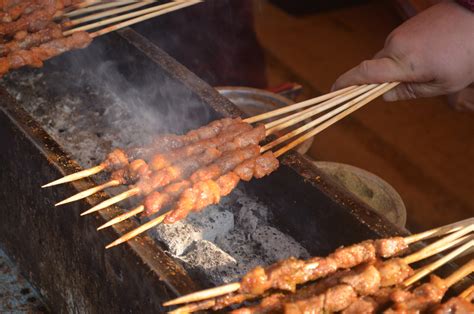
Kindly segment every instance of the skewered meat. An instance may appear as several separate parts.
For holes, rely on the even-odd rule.
[[[474,313],[474,304],[473,304],[462,298],[454,297],[445,303],[437,306],[431,311],[430,312],[434,314],[470,314]]]
[[[243,160],[253,154],[259,154],[259,149],[252,149],[253,145],[251,145],[246,153],[236,154],[232,160],[225,160],[223,167],[219,168],[223,173],[229,172],[221,176],[215,181],[213,180],[220,174],[215,172],[207,180],[199,181],[190,188],[185,191],[180,198],[175,208],[165,218],[165,223],[173,223],[187,216],[192,211],[199,211],[212,204],[216,204],[220,201],[220,197],[228,195],[237,185],[241,179],[238,174],[230,170],[235,167],[234,165]],[[265,174],[267,175],[274,171],[278,166],[278,161],[270,151],[262,156],[249,158],[259,158],[269,160],[274,165],[276,160],[277,167],[265,167],[269,171]],[[264,175],[262,171],[261,175]]]
[[[176,161],[200,153],[208,148],[217,148],[222,152],[228,151],[221,146],[230,141],[240,138],[245,138],[247,135],[246,131],[253,131],[252,127],[247,123],[241,122],[231,126],[216,137],[200,141],[173,151],[167,154],[158,154],[152,158],[151,165],[154,170],[159,170],[172,164]],[[243,146],[238,146],[237,148],[245,147],[247,142],[240,142]]]
[[[225,176],[216,182],[213,180],[232,170],[247,159],[260,155],[260,147],[256,145],[251,145],[242,149],[230,152],[220,158],[213,164],[211,172],[204,180],[199,180],[193,174],[190,179],[194,183],[193,187],[184,191],[175,207],[165,218],[164,223],[173,223],[187,216],[192,211],[198,211],[212,204],[218,203],[221,195],[227,195],[237,184],[240,179],[237,175],[233,175]],[[204,169],[211,169],[209,166]],[[219,190],[222,185],[222,192]]]
[[[48,42],[52,40],[61,38],[63,37],[61,28],[56,24],[52,23],[46,28],[35,33],[20,32],[16,34],[14,40],[11,41],[4,44],[0,44],[0,56],[3,57],[13,52],[21,50],[27,50],[31,48]]]
[[[49,42],[33,48],[29,50],[24,50],[16,51],[6,57],[0,58],[0,77],[6,73],[11,69],[17,69],[24,66],[42,67],[44,61],[70,50],[84,48],[91,43],[92,39],[87,32],[75,32],[71,36],[53,40]]]
[[[205,149],[205,152],[195,158],[185,160],[175,165],[167,167],[159,171],[153,172],[149,177],[139,180],[136,185],[142,195],[147,195],[157,189],[165,186],[179,179],[186,178],[199,168],[212,162],[221,156],[221,152],[213,148]]]
[[[191,182],[187,180],[183,180],[167,186],[162,192],[153,192],[146,197],[144,202],[145,210],[144,215],[149,216],[154,214],[158,212],[163,208],[169,205],[179,197],[187,188],[191,187]]]
[[[152,173],[148,165],[143,159],[138,159],[133,161],[126,167],[119,169],[115,171],[111,174],[111,180],[116,180],[120,182],[120,184],[125,184],[129,183],[134,182],[139,179],[147,177]]]
[[[15,21],[12,17],[12,22],[0,24],[0,36],[13,35],[20,31],[36,32],[48,26],[53,20],[54,16],[58,9],[58,4],[56,0],[42,0],[37,3],[30,1],[23,2],[14,7],[18,10],[12,12],[17,17],[21,15],[22,16]],[[29,10],[29,14],[23,14],[25,10]]]
[[[432,275],[429,283],[424,284],[416,288],[411,292],[400,289],[396,289],[391,293],[390,297],[394,304],[391,308],[383,313],[398,313],[421,312],[439,303],[443,297],[447,289],[447,287],[443,279],[436,276]]]
[[[365,262],[374,262],[376,256],[387,257],[389,253],[397,253],[397,251],[391,249],[386,252],[385,247],[396,247],[399,252],[406,249],[407,246],[403,238],[398,237],[380,240],[370,240],[350,246],[340,248],[326,258],[313,258],[307,261],[301,261],[291,258],[277,263],[265,269],[259,266],[248,273],[242,278],[240,292],[244,294],[258,295],[272,288],[277,289],[292,291],[296,290],[296,285],[330,275],[337,271],[338,269],[351,268]],[[390,242],[396,242],[392,245],[388,245]]]
[[[116,149],[106,156],[106,160],[101,164],[108,170],[112,170],[128,166],[129,160],[138,158],[146,160],[151,159],[153,155],[158,153],[172,150],[191,144],[200,140],[204,140],[217,135],[222,131],[225,130],[232,125],[241,122],[240,118],[233,119],[229,118],[225,118],[213,121],[207,125],[191,131],[183,135],[166,134],[159,136],[153,140],[152,144],[146,147],[142,147],[132,148],[125,151],[121,149]],[[209,131],[211,128],[212,132]]]
[[[295,294],[291,294],[283,298],[279,298],[280,302],[279,304],[275,302],[271,303],[272,308],[267,308],[263,301],[258,305],[243,312],[245,313],[278,312],[284,311],[286,313],[312,313],[340,311],[347,309],[344,313],[357,313],[362,308],[366,309],[363,313],[373,313],[374,309],[378,308],[379,304],[386,304],[389,300],[387,290],[383,287],[392,284],[398,284],[412,274],[412,270],[402,259],[394,259],[385,262],[379,261],[373,264],[367,264],[361,265],[350,271],[339,272],[314,285],[298,290]],[[393,280],[397,274],[401,274],[399,269],[409,269],[410,271],[404,271],[395,283]],[[381,286],[384,291],[382,295],[377,295],[381,290]],[[293,258],[293,263],[299,261]],[[372,297],[366,297],[370,295],[375,295]]]

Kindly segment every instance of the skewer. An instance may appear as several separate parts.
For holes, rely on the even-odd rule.
[[[137,17],[144,17],[148,15],[156,14],[158,15],[154,15],[152,17],[170,12],[179,9],[176,7],[184,7],[190,5],[189,3],[178,4],[178,2],[171,2],[167,3],[158,5],[126,14],[121,15],[100,21],[86,25],[74,28],[67,31],[63,32],[63,35],[66,36],[70,35],[75,32],[82,31],[86,31],[126,20]],[[172,11],[166,11],[166,9],[170,10]],[[158,14],[157,13],[162,13]]]
[[[92,213],[106,208],[126,199],[136,195],[140,193],[140,189],[136,188],[132,188],[103,202],[80,214],[82,216],[87,215]]]
[[[153,219],[137,228],[124,235],[113,242],[106,246],[106,249],[108,249],[118,245],[127,241],[133,238],[143,232],[163,222],[167,214],[168,213],[165,213],[158,217],[154,219]]]
[[[86,198],[92,195],[110,187],[113,187],[118,186],[122,183],[118,180],[111,180],[103,184],[89,189],[72,196],[54,205],[58,206],[73,202],[82,199]]]
[[[204,291],[200,291],[192,294],[196,301],[190,301],[188,297],[192,295],[187,295],[183,297],[172,300],[168,302],[164,303],[164,306],[168,306],[191,302],[195,302],[197,301],[200,303],[190,303],[171,312],[174,313],[188,313],[211,308],[216,305],[217,300],[215,299],[216,295],[221,296],[226,295],[223,293],[219,293],[217,288],[208,289]],[[453,241],[453,243],[450,243],[442,248],[439,245],[437,250],[432,252],[432,254],[428,256],[424,256],[418,260],[411,259],[411,263],[427,258],[436,254],[442,251],[450,248],[457,245],[461,241]],[[449,261],[445,260],[443,263],[436,262],[429,265],[434,265],[431,271],[433,271]],[[465,275],[465,271],[461,274],[458,274],[458,276]],[[244,297],[241,301],[245,301]],[[407,265],[410,263],[406,263]]]
[[[197,302],[206,299],[199,296],[205,295],[209,298],[219,297],[228,293],[238,291],[240,288],[240,283],[238,287],[236,282],[234,286],[235,290],[226,293],[220,292],[219,287],[217,287],[200,291],[183,296],[164,303],[164,307],[165,306],[175,305],[184,303]],[[444,247],[439,244],[435,246],[437,249],[433,251],[431,255],[427,254],[420,255],[416,255],[417,253],[407,256],[407,261],[411,261],[415,262],[433,255],[439,253],[443,248],[446,249],[454,246],[460,243],[466,239],[462,239],[464,240],[452,241],[455,243],[448,243],[444,241],[440,243],[444,245]],[[438,228],[424,232],[422,236],[417,237],[419,241],[427,239],[433,234],[432,230],[442,230],[440,229],[446,230],[446,234],[450,232],[449,226],[443,226],[445,227]],[[458,251],[462,248],[462,252],[466,251],[465,246],[470,244],[473,240],[469,240],[469,242],[465,244],[461,247],[451,253]],[[459,253],[449,259],[444,259],[440,265],[450,260],[455,257],[462,253]],[[438,244],[436,242],[432,244]],[[461,234],[459,237],[463,236]]]
[[[345,110],[349,109],[352,106],[362,103],[363,100],[368,99],[373,95],[382,95],[378,93],[386,87],[389,83],[385,83],[378,86],[374,88],[341,106],[302,126],[282,136],[266,145],[262,147],[262,152],[266,151],[275,147],[293,137],[321,124],[326,121],[339,114],[343,114]],[[296,118],[297,123],[298,122],[307,118],[306,115],[311,115],[311,111],[310,113],[306,114],[301,117]],[[281,125],[289,126],[293,121],[289,121],[282,124]],[[319,130],[321,131],[333,124],[330,124]],[[319,132],[317,132],[310,137],[312,137]],[[334,123],[338,121],[339,120],[334,120]],[[276,128],[280,127],[280,125],[277,125]]]
[[[437,261],[422,268],[411,277],[403,282],[403,286],[407,287],[424,277],[446,263],[452,260],[463,253],[471,249],[474,245],[474,240],[470,240],[470,241],[456,249],[451,252]],[[471,273],[474,266],[474,259],[469,263],[471,271]]]
[[[311,99],[278,109],[274,110],[264,113],[248,118],[242,121],[249,123],[253,123],[268,119],[277,116],[311,106],[322,102],[350,91],[359,87],[357,86],[350,86],[345,88],[329,93]]]
[[[380,96],[386,92],[393,88],[399,84],[398,82],[394,82],[384,86],[375,93],[345,111],[340,113],[334,117],[328,120],[311,131],[307,133],[280,149],[273,154],[277,157],[282,155],[291,149],[306,141],[308,139],[319,133],[324,130],[328,127],[342,119],[365,105],[374,99]]]
[[[97,230],[100,230],[109,227],[113,225],[121,222],[144,211],[145,207],[142,205],[141,205],[130,211],[116,217],[112,219],[106,223],[97,228]]]
[[[452,235],[447,236],[441,240],[431,244],[425,247],[419,251],[417,253],[417,257],[413,257],[416,258],[414,259],[425,256],[432,253],[432,251],[437,249],[438,248],[450,243],[455,240],[467,234],[471,233],[474,229],[474,224],[471,224],[467,226],[456,232],[451,234]],[[407,261],[409,264],[411,261],[409,258]]]
[[[125,12],[131,11],[150,4],[156,1],[143,1],[136,3],[122,7],[94,14],[89,15],[81,18],[70,20],[72,21],[66,22],[67,27],[69,27],[81,24],[87,22],[99,19],[113,15]]]
[[[267,135],[271,134],[289,127],[314,116],[322,112],[332,108],[342,103],[350,100],[358,96],[362,97],[368,95],[370,91],[374,90],[379,84],[371,84],[369,85],[363,85],[355,89],[324,102],[316,106],[308,108],[301,112],[298,112],[286,117],[265,124],[265,128],[267,129]]]
[[[172,7],[164,9],[144,15],[137,17],[133,19],[110,26],[95,32],[91,33],[92,39],[106,34],[129,26],[146,20],[178,10],[187,7],[203,2],[203,0],[193,0],[188,2],[177,4]]]
[[[116,7],[127,5],[127,4],[139,2],[139,0],[125,0],[115,1],[107,3],[103,3],[103,1],[101,0],[97,0],[99,1],[87,1],[84,3],[79,4],[75,7],[80,8],[80,9],[65,13],[64,16],[68,17],[72,17],[101,10]]]
[[[83,170],[54,181],[44,185],[41,187],[44,188],[49,187],[74,181],[87,177],[94,175],[102,171],[106,168],[105,164],[100,164],[100,165],[87,169]]]
[[[414,243],[424,239],[429,239],[438,236],[457,231],[471,224],[474,224],[474,218],[469,218],[464,220],[447,225],[429,230],[424,232],[409,236],[405,238],[408,244]]]

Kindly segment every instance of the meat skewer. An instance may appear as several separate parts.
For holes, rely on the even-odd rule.
[[[402,284],[413,272],[407,261],[411,264],[446,250],[460,243],[465,242],[466,238],[461,241],[455,241],[446,245],[441,246],[436,250],[431,252],[429,256],[423,254],[415,253],[402,259],[397,258],[385,261],[378,261],[360,266],[353,271],[349,272],[337,280],[335,284],[323,292],[315,293],[308,295],[290,295],[286,300],[282,300],[278,303],[273,305],[273,307],[278,306],[286,313],[294,313],[321,312],[327,311],[334,312],[342,311],[348,308],[347,312],[353,311],[355,308],[349,309],[352,305],[357,306],[360,310],[360,304],[355,304],[364,297],[373,295],[381,289]],[[255,307],[252,311],[247,310],[235,311],[235,313],[256,313],[271,310],[260,305]],[[364,313],[374,313],[377,305],[376,301],[372,302],[366,302],[371,299],[365,299],[365,303],[371,304],[365,307]],[[438,263],[430,269],[433,271],[443,265]],[[453,259],[470,247],[467,248],[450,257]],[[388,298],[385,299],[383,303],[387,302]],[[387,294],[387,289],[383,294]],[[419,276],[417,280],[422,279]]]
[[[232,142],[224,143],[237,134],[245,129],[238,131],[233,131],[222,135],[216,138],[190,145],[181,149],[170,153],[166,159],[159,155],[155,156],[151,163],[151,168],[156,171],[149,177],[139,181],[136,186],[123,193],[95,206],[81,215],[85,215],[103,209],[124,199],[138,194],[147,195],[159,188],[161,188],[178,179],[185,179],[200,167],[215,161],[214,166],[220,171],[226,172],[226,168],[230,170],[244,160],[258,155],[260,151],[260,147],[252,143],[257,143],[264,138],[264,131],[263,127],[257,127],[253,129],[249,126],[251,130],[241,136],[237,136]],[[203,150],[205,150],[203,154],[212,154],[208,157],[204,156],[202,161],[195,162],[195,158],[189,158],[175,166],[170,164],[174,161],[183,157],[193,157],[195,153],[199,153]],[[234,125],[248,126],[248,124],[243,123]],[[219,149],[213,148],[219,144],[222,144]],[[218,159],[223,152],[229,152]]]
[[[202,192],[204,196],[192,198],[193,202],[191,208],[198,210],[203,208],[209,203],[217,198],[228,195],[238,183],[240,179],[238,175],[232,171],[231,171],[221,176],[216,180],[210,180],[198,182],[198,185],[193,186],[193,190],[189,192],[194,197],[194,193],[196,190]],[[168,217],[169,211],[156,218],[151,220],[138,228],[128,233],[106,246],[107,249],[125,242],[145,231],[163,222]]]
[[[59,39],[63,37],[61,29],[59,25],[52,23],[46,28],[35,33],[22,32],[16,33],[14,40],[4,44],[0,44],[0,57],[5,57],[14,52],[23,50],[27,50],[33,47],[41,45],[56,39]]]
[[[384,303],[389,302],[390,286],[401,284],[413,272],[408,263],[414,263],[451,248],[465,242],[466,238],[448,242],[440,240],[431,245],[436,248],[428,254],[417,252],[403,258],[396,258],[386,261],[372,260],[361,265],[355,271],[341,271],[320,282],[298,290],[298,294],[283,295],[279,293],[264,298],[259,305],[249,308],[244,308],[234,311],[234,313],[257,313],[278,312],[293,313],[312,313],[341,311],[359,302],[358,296],[377,295],[378,303],[382,297]],[[208,309],[219,310],[232,304],[239,303],[256,296],[251,294],[236,294],[191,304],[178,309],[175,313],[186,312],[191,312]],[[430,265],[431,272],[471,247],[465,245],[443,260]],[[353,313],[372,313],[367,309],[376,307],[375,302],[370,302],[363,311]],[[290,274],[295,274],[295,270],[289,271],[285,274],[279,274],[283,280],[288,280]],[[355,251],[351,249],[349,253]],[[417,280],[422,279],[418,276]]]
[[[457,223],[434,229],[428,232],[403,238],[398,237],[373,241],[369,240],[358,244],[338,249],[327,258],[314,258],[307,262],[291,259],[277,263],[265,269],[261,267],[256,268],[243,277],[237,289],[241,294],[259,295],[271,288],[290,291],[294,291],[297,284],[323,277],[333,273],[339,269],[349,268],[375,260],[377,256],[385,258],[394,256],[405,250],[412,243],[453,232],[457,232],[454,236],[450,235],[441,240],[426,247],[418,252],[418,256],[428,255],[431,250],[450,242],[470,232],[473,225],[473,219],[469,219]],[[187,295],[165,303],[166,306],[198,301],[212,297],[220,296],[220,286]],[[284,274],[293,274],[290,281],[286,280],[282,282],[279,278],[285,278]],[[232,284],[234,288],[238,285]]]
[[[150,171],[157,171],[169,166],[178,161],[182,161],[187,158],[194,158],[193,156],[203,152],[209,148],[214,148],[220,143],[228,142],[231,137],[242,135],[242,136],[251,135],[253,141],[241,142],[242,146],[251,143],[258,143],[262,138],[263,140],[264,133],[257,128],[249,132],[243,132],[246,130],[251,128],[247,123],[235,123],[225,128],[215,139],[204,139],[193,144],[187,146],[182,149],[178,149],[166,154],[158,154],[153,157]],[[113,174],[111,180],[104,184],[84,191],[72,196],[57,204],[60,205],[76,201],[89,196],[109,187],[133,183],[133,181],[126,179],[114,178]],[[227,145],[216,147],[221,152],[225,152],[229,146]],[[134,153],[127,154],[130,156],[145,155],[141,152],[140,154]],[[120,178],[121,169],[119,169],[117,174]],[[142,151],[146,149],[139,149]],[[146,177],[150,176],[148,173]]]
[[[100,165],[69,175],[45,185],[42,187],[47,187],[74,181],[93,175],[105,170],[115,170],[128,165],[130,159],[137,158],[146,159],[159,152],[166,151],[182,147],[189,144],[194,143],[200,140],[211,138],[220,133],[222,129],[227,127],[234,123],[238,123],[240,120],[239,118],[235,119],[223,118],[225,119],[216,120],[207,125],[191,131],[183,135],[164,135],[157,137],[149,148],[133,148],[126,152],[120,149],[116,149],[110,153],[104,161]]]
[[[436,276],[432,275],[429,283],[426,283],[416,288],[411,292],[399,289],[391,293],[391,298],[394,303],[393,307],[383,312],[388,314],[395,313],[421,312],[426,310],[440,302],[448,289],[457,282],[474,272],[474,260],[472,260],[466,264],[445,279],[442,279]],[[474,245],[474,241],[472,241],[463,246],[470,248]]]
[[[203,204],[207,202],[213,203],[217,203],[221,196],[226,196],[233,190],[240,180],[249,181],[252,177],[261,178],[273,172],[279,165],[278,161],[270,151],[264,155],[251,158],[241,162],[246,156],[242,155],[229,156],[225,156],[219,161],[208,167],[199,170],[190,177],[190,181],[184,180],[168,187],[161,192],[154,191],[145,198],[144,205],[132,210],[133,214],[129,212],[121,215],[112,220],[99,228],[101,229],[122,221],[144,211],[146,216],[153,215],[176,200],[183,193],[175,209],[170,212],[166,221],[168,223],[183,218],[191,211],[198,211],[206,207]],[[234,168],[234,174],[229,173],[220,177],[217,181],[212,181],[222,174],[230,170]],[[216,191],[215,196],[209,195],[212,190]],[[227,148],[233,146],[232,141],[230,145],[226,145]],[[257,155],[257,149],[253,152]],[[240,161],[240,165],[234,166]],[[250,142],[240,142],[246,144]],[[195,186],[191,187],[192,182]]]
[[[11,69],[17,69],[27,65],[35,67],[41,67],[44,61],[70,50],[85,48],[91,43],[92,39],[88,33],[84,32],[77,32],[68,37],[65,37],[53,40],[37,47],[34,47],[29,50],[23,50],[15,51],[6,57],[0,58],[0,77]]]
[[[101,203],[82,213],[81,216],[86,215],[105,208],[136,195],[147,195],[157,189],[165,186],[177,180],[188,177],[193,172],[199,168],[210,163],[221,156],[221,152],[214,148],[207,149],[200,155],[195,158],[185,160],[175,165],[154,172],[150,177],[141,179],[133,186],[128,190]]]

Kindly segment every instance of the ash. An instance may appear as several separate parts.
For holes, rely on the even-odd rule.
[[[51,71],[47,74],[34,70],[12,72],[6,79],[0,82],[8,91],[63,149],[83,167],[89,167],[101,161],[109,151],[115,147],[125,147],[141,145],[149,142],[154,134],[168,130],[162,125],[155,121],[179,121],[179,117],[157,117],[156,112],[136,111],[130,98],[120,97],[105,85],[84,71],[78,77],[68,73]],[[192,214],[185,220],[172,225],[161,225],[149,231],[150,235],[165,246],[169,253],[182,262],[191,275],[208,285],[213,285],[234,281],[257,265],[266,265],[291,256],[305,258],[309,256],[308,252],[292,238],[272,226],[271,211],[262,203],[245,191],[244,186],[241,185],[227,197],[223,198],[218,206],[211,206],[199,213]],[[58,86],[57,82],[68,82],[65,87],[52,89],[51,86]]]

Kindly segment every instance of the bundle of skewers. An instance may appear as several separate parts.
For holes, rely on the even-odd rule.
[[[278,157],[337,122],[397,85],[397,83],[388,83],[353,86],[286,107],[245,119],[235,118],[226,118],[218,120],[183,135],[167,134],[157,136],[149,145],[125,150],[115,148],[100,165],[72,174],[43,186],[47,187],[80,179],[105,171],[111,172],[109,181],[73,196],[55,205],[62,205],[88,197],[107,188],[128,185],[128,190],[94,206],[80,215],[86,215],[101,210],[132,197],[142,197],[141,205],[111,220],[97,229],[101,229],[114,225],[139,214],[147,217],[158,215],[134,230],[126,234],[107,246],[109,248],[120,244],[161,223],[170,224],[185,218],[190,212],[198,212],[211,205],[219,203],[221,198],[231,193],[240,181],[247,181],[269,175],[279,167]],[[311,121],[278,137],[274,134],[280,134],[289,128],[311,118]],[[269,119],[274,119],[264,124],[259,122]],[[266,139],[268,144],[260,146]]]
[[[474,271],[474,258],[469,261],[444,279],[432,274],[428,282],[420,283],[422,279],[453,259],[469,253],[474,246],[474,218],[411,236],[367,241],[338,249],[327,257],[316,257],[306,260],[290,258],[267,267],[256,267],[248,273],[238,282],[193,293],[165,303],[165,307],[185,304],[170,313],[189,313],[208,309],[219,310],[234,306],[232,313],[238,314],[263,313],[331,313],[338,312],[346,314],[357,313],[438,313],[474,313],[474,286],[470,287],[458,296],[442,302],[449,289]],[[410,247],[420,241],[442,237],[416,252],[410,252]],[[416,270],[413,265],[431,257],[430,263]],[[439,253],[445,254],[440,258],[432,258]],[[241,308],[235,309],[238,304]]]
[[[35,67],[43,67],[43,62],[67,51],[84,48],[88,46],[94,38],[146,20],[202,2],[198,0],[178,0],[165,3],[159,3],[153,0],[13,0],[0,1],[0,77],[7,73],[8,71],[26,66]]]

